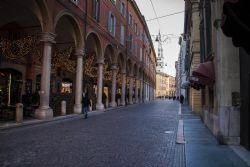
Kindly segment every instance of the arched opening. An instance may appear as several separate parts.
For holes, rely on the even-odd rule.
[[[124,56],[125,57],[122,53],[119,53],[117,59],[118,70],[117,73],[117,87],[116,98],[116,102],[118,106],[121,105],[122,88],[122,77],[124,76],[122,76],[125,71],[126,73],[126,64]]]
[[[51,89],[50,98],[50,105],[53,110],[55,116],[61,115],[61,101],[66,101],[67,107],[67,114],[71,114],[73,111],[75,100],[73,97],[75,97],[76,89],[76,70],[77,60],[75,54],[75,50],[83,48],[82,46],[82,37],[79,25],[77,21],[74,16],[66,12],[61,12],[63,13],[59,13],[55,20],[55,25],[56,43],[53,48],[51,66],[51,80],[50,85]]]
[[[113,49],[111,45],[109,45],[105,48],[104,55],[104,68],[103,73],[104,73],[103,90],[103,103],[105,108],[107,108],[108,107],[110,102],[111,102],[111,98],[112,82],[112,70],[111,68],[114,63],[112,60],[114,60],[114,53]]]
[[[24,106],[24,116],[28,115],[32,116],[34,110],[37,105],[35,105],[36,101],[39,100],[39,95],[35,87],[36,74],[40,72],[41,66],[42,52],[42,48],[40,42],[40,34],[44,27],[44,22],[47,22],[48,26],[50,24],[46,18],[43,18],[43,14],[47,14],[47,10],[45,8],[41,8],[41,4],[45,6],[44,2],[40,2],[38,5],[35,1],[28,0],[23,2],[16,0],[11,1],[0,1],[1,10],[0,11],[0,41],[1,45],[0,52],[0,69],[2,74],[11,76],[12,79],[7,82],[4,78],[5,77],[1,78],[1,87],[8,87],[9,83],[14,79],[15,81],[11,82],[10,97],[9,102],[4,101],[3,105],[15,106],[17,102],[22,102]],[[32,107],[30,110],[27,108]],[[38,96],[33,96],[36,94]],[[12,69],[15,68],[16,70]]]
[[[97,97],[97,83],[98,67],[97,62],[99,61],[103,61],[101,45],[99,37],[95,33],[91,32],[93,33],[88,34],[86,41],[86,56],[84,57],[83,82],[83,89],[85,93],[88,93],[90,99],[92,104],[92,110],[94,110],[96,109]]]

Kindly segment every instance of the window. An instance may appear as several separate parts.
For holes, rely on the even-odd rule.
[[[71,2],[72,2],[76,5],[78,5],[79,1],[80,0],[71,0]]]
[[[134,28],[135,33],[137,34],[137,23],[135,23]]]
[[[114,36],[115,36],[116,24],[116,19],[114,15],[113,15],[111,11],[109,11],[109,15],[108,19],[109,17],[108,22],[108,31]]]
[[[134,50],[135,57],[139,56],[136,54],[138,54],[138,50],[137,43],[134,44],[134,48],[135,52]]]
[[[123,46],[124,44],[124,27],[121,23],[121,29],[120,34],[121,32],[120,37],[120,42]]]
[[[144,35],[142,31],[140,35],[140,40],[143,41],[143,37]]]
[[[132,25],[132,15],[130,13],[129,16],[128,21],[129,25]]]
[[[116,4],[116,0],[111,0],[111,1],[115,6]]]
[[[93,0],[93,15],[94,19],[98,22],[100,21],[100,0]]]
[[[124,0],[121,0],[120,3],[120,11],[123,16],[127,15],[126,14],[125,5],[123,1]]]
[[[142,61],[142,48],[140,46],[140,61]]]
[[[130,33],[129,37],[128,46],[130,53],[132,52],[132,35]]]

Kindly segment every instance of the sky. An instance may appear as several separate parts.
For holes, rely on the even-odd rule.
[[[180,47],[178,43],[179,37],[183,32],[184,26],[184,13],[180,13],[180,14],[173,15],[168,17],[160,18],[158,20],[148,21],[147,22],[148,27],[153,41],[154,41],[155,37],[159,32],[159,29],[162,35],[163,35],[162,40],[166,39],[168,33],[169,34],[173,34],[178,37],[177,38],[170,38],[170,39],[165,42],[163,42],[163,48],[164,64],[168,64],[164,68],[163,72],[164,72],[173,76],[175,76],[175,62],[176,60],[177,62],[180,49]],[[184,0],[151,0],[155,9],[156,13],[158,17],[163,16],[174,13],[184,11]],[[141,12],[144,16],[146,20],[149,20],[153,18],[157,18],[152,7],[150,0],[135,0]],[[157,54],[158,45],[158,42],[154,42],[155,49]],[[158,23],[159,20],[159,24]]]

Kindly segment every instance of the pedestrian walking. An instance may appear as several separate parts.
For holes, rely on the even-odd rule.
[[[89,100],[88,94],[83,93],[82,104],[83,108],[82,106],[82,112],[84,115],[85,119],[87,119],[88,115],[89,108],[91,105],[90,98]]]
[[[184,98],[184,97],[181,93],[180,98],[180,103],[183,104]]]

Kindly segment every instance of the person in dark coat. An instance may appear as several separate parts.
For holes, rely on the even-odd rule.
[[[91,105],[90,99],[89,98],[87,93],[86,96],[83,92],[82,104],[83,108],[82,110],[83,114],[85,114],[84,118],[85,116],[85,119],[87,119],[88,115],[89,108]]]
[[[180,102],[182,105],[184,101],[184,97],[181,93],[180,98]]]

